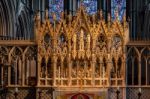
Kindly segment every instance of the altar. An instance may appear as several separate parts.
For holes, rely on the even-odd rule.
[[[108,97],[107,89],[101,89],[98,91],[99,90],[91,91],[93,90],[89,91],[91,90],[86,90],[86,89],[83,91],[78,91],[74,90],[73,92],[73,88],[71,92],[71,90],[69,91],[70,90],[66,91],[67,90],[54,91],[53,95],[54,99],[108,99],[107,95]]]

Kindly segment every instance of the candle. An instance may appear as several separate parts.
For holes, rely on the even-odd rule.
[[[18,92],[18,88],[16,86],[15,90],[16,94]]]
[[[3,86],[4,83],[3,79],[1,82],[2,86]]]
[[[141,88],[139,88],[139,92],[141,93]]]
[[[119,85],[117,88],[118,92],[120,89]]]

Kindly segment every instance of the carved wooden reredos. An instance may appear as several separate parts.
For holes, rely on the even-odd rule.
[[[125,46],[128,41],[128,25],[126,21],[126,17],[124,16],[123,20],[119,22],[116,11],[116,19],[112,21],[109,14],[107,22],[104,20],[103,16],[102,11],[99,11],[98,14],[90,16],[86,13],[83,7],[82,7],[77,11],[76,16],[66,15],[63,12],[59,21],[56,20],[55,13],[50,21],[48,17],[48,10],[45,14],[45,19],[41,22],[39,14],[36,15],[35,20],[35,25],[34,29],[35,33],[35,38],[38,45],[38,86],[53,85],[51,86],[69,87],[67,86],[73,87],[77,86],[84,87],[90,87],[113,86],[124,86],[125,82],[125,62],[126,58],[125,51]]]

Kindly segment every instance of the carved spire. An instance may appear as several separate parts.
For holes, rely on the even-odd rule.
[[[51,15],[53,16],[53,20],[56,21],[56,14],[54,13]]]
[[[64,12],[61,12],[61,19],[64,19]]]
[[[35,24],[38,28],[40,25],[40,12],[36,12],[38,13],[36,14],[34,19],[36,24]]]
[[[68,16],[69,22],[70,24],[72,20],[72,16],[70,12]]]
[[[123,27],[125,31],[126,23],[126,12],[124,12],[123,21]]]
[[[118,8],[115,12],[115,20],[119,20],[119,17]]]
[[[53,13],[53,17],[54,25],[54,32],[56,28],[56,15],[57,14]]]
[[[111,22],[111,17],[109,12],[108,14],[108,28],[110,28]]]
[[[45,15],[45,19],[48,19],[49,15],[48,17],[48,9],[46,9]]]
[[[95,14],[93,14],[92,17],[93,25],[95,22]]]
[[[103,13],[101,8],[100,13],[100,18],[102,21],[103,17]]]

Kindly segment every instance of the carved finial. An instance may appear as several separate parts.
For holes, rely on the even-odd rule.
[[[126,23],[126,12],[124,12],[123,21],[123,27],[125,31]]]
[[[95,21],[95,15],[93,13],[92,18],[93,24]]]
[[[40,12],[37,12],[36,19],[36,20],[40,20]]]
[[[71,11],[68,16],[69,20],[70,23],[72,20],[72,16]]]
[[[48,19],[48,9],[46,9],[45,16],[46,19]]]
[[[123,22],[126,22],[126,12],[125,10],[123,18]]]
[[[64,19],[64,12],[61,12],[61,19]]]
[[[36,22],[36,26],[40,26],[40,12],[37,12],[37,13],[34,18],[35,22]]]
[[[108,14],[108,22],[112,21],[111,20],[111,17],[109,12]]]
[[[108,28],[110,28],[110,26],[111,18],[110,13],[108,13]]]
[[[54,22],[56,19],[56,14],[54,12],[52,15],[53,17]]]
[[[119,15],[118,10],[119,9],[115,10],[115,19],[118,20],[119,20]]]
[[[80,37],[82,38],[84,35],[83,29],[81,29],[81,32]]]
[[[103,19],[103,13],[101,8],[100,13],[100,19]]]

